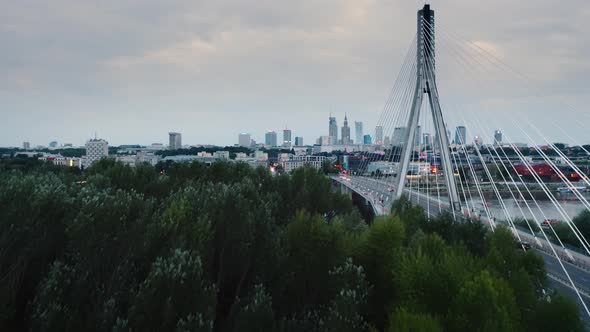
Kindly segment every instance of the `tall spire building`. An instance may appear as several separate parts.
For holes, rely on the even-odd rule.
[[[348,125],[348,123],[347,116],[345,115],[343,127],[342,126],[341,133],[342,138],[341,140],[341,144],[346,145],[352,144],[350,137],[350,128]]]

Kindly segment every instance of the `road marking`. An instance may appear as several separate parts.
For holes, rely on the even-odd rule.
[[[568,282],[562,279],[557,276],[550,273],[546,273],[548,277],[557,282],[570,289],[575,291],[574,287]],[[590,293],[586,290],[577,285],[575,285],[575,287],[580,295],[588,299],[590,299]]]

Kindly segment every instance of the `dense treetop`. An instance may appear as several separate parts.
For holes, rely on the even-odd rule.
[[[366,223],[348,197],[333,192],[331,180],[312,168],[301,168],[288,175],[273,176],[264,168],[253,169],[244,163],[217,162],[208,167],[202,164],[173,164],[165,171],[146,165],[132,168],[104,159],[81,174],[37,163],[2,163],[0,174],[0,331],[339,331],[582,331],[576,304],[557,295],[543,296],[546,283],[543,261],[536,253],[518,251],[509,232],[502,228],[490,234],[478,223],[455,223],[449,215],[428,221],[423,211],[404,200],[396,202],[392,215]]]

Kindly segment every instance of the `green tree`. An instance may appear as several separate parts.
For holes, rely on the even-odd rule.
[[[334,164],[329,160],[325,160],[322,164],[322,172],[327,175],[332,174],[338,174],[339,172],[338,168],[336,168]]]
[[[366,280],[365,274],[363,268],[353,264],[352,259],[348,258],[343,264],[330,271],[330,275],[335,284],[341,285],[328,311],[326,319],[326,329],[329,331],[351,332],[360,331],[364,331],[368,329],[368,325],[365,318],[367,316],[368,304],[368,299],[370,286]]]
[[[80,191],[75,200],[76,208],[73,212],[66,230],[67,239],[66,256],[66,263],[72,267],[76,274],[72,277],[73,285],[64,296],[66,304],[77,311],[70,318],[70,324],[74,330],[88,330],[96,327],[111,328],[118,317],[126,313],[129,303],[129,290],[137,286],[137,281],[143,279],[157,253],[152,247],[152,243],[145,240],[148,227],[155,208],[154,201],[134,192],[103,190],[88,186]]]
[[[450,319],[450,328],[454,331],[521,331],[519,312],[514,299],[514,296],[509,286],[501,280],[493,277],[489,272],[484,270],[474,278],[466,282],[455,297],[449,313]]]
[[[190,252],[177,249],[168,257],[159,257],[153,264],[148,276],[142,283],[130,309],[128,319],[128,325],[131,329],[139,331],[173,331],[177,326],[182,330],[184,326],[197,324],[212,330],[215,311],[216,288],[206,280],[200,258],[191,254]]]
[[[412,251],[403,257],[398,276],[401,302],[403,306],[414,312],[426,312],[444,318],[447,309],[465,281],[469,278],[475,269],[471,259],[463,247],[451,248],[436,234],[424,236],[418,240]]]
[[[426,331],[433,332],[444,331],[437,320],[429,315],[425,314],[412,313],[404,308],[399,308],[389,316],[389,326],[387,331],[392,332],[417,332]]]
[[[589,211],[585,209],[577,216],[572,220],[582,235],[586,239],[590,238],[590,211]]]
[[[574,302],[559,295],[552,298],[551,301],[542,301],[539,305],[531,324],[531,329],[539,332],[562,331],[575,332],[580,331],[585,331],[583,324],[578,314],[578,308]]]
[[[33,299],[37,286],[47,273],[52,262],[63,255],[65,244],[66,216],[72,208],[71,187],[64,184],[58,175],[51,173],[31,173],[26,175],[15,171],[8,173],[0,173],[0,249],[0,297],[3,301],[0,305],[0,327],[5,326],[7,330],[24,330],[29,326],[25,318],[28,302]]]
[[[273,309],[272,308],[272,298],[266,291],[263,285],[260,284],[255,286],[251,297],[247,303],[240,309],[235,321],[233,331],[253,332],[276,331],[276,327]]]
[[[286,256],[283,262],[282,285],[281,300],[280,304],[289,314],[300,313],[308,306],[325,306],[329,305],[335,290],[330,276],[329,271],[344,261],[344,252],[342,240],[342,234],[339,228],[333,227],[325,222],[321,217],[299,212],[287,227],[285,243]]]
[[[516,250],[515,239],[510,230],[503,226],[498,226],[493,233],[490,233],[486,240],[487,253],[486,254],[486,262],[488,266],[504,278],[508,279],[519,270],[521,253],[520,251]]]
[[[64,331],[72,329],[71,322],[71,316],[77,314],[76,310],[67,302],[67,296],[74,286],[74,279],[76,275],[72,268],[58,261],[52,264],[48,274],[44,280],[40,283],[38,291],[33,304],[32,323],[32,330],[39,331]]]
[[[375,287],[370,294],[369,320],[375,324],[378,328],[383,328],[385,325],[389,308],[393,306],[399,295],[399,290],[395,288],[394,278],[394,274],[399,268],[401,254],[401,250],[405,234],[404,226],[398,218],[393,216],[389,216],[385,218],[376,219],[369,229],[366,236],[363,237],[359,252],[357,261],[362,265],[366,272],[368,281]]]

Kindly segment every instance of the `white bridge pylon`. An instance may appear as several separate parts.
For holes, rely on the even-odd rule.
[[[441,161],[447,186],[450,205],[454,211],[461,211],[461,205],[456,184],[450,153],[449,140],[440,104],[435,77],[434,11],[430,9],[430,5],[426,4],[418,13],[417,22],[417,76],[416,85],[405,135],[404,144],[400,159],[398,174],[397,198],[400,198],[404,191],[409,163],[413,151],[415,135],[419,121],[420,111],[425,94],[428,98],[435,130],[435,136],[440,144]]]

